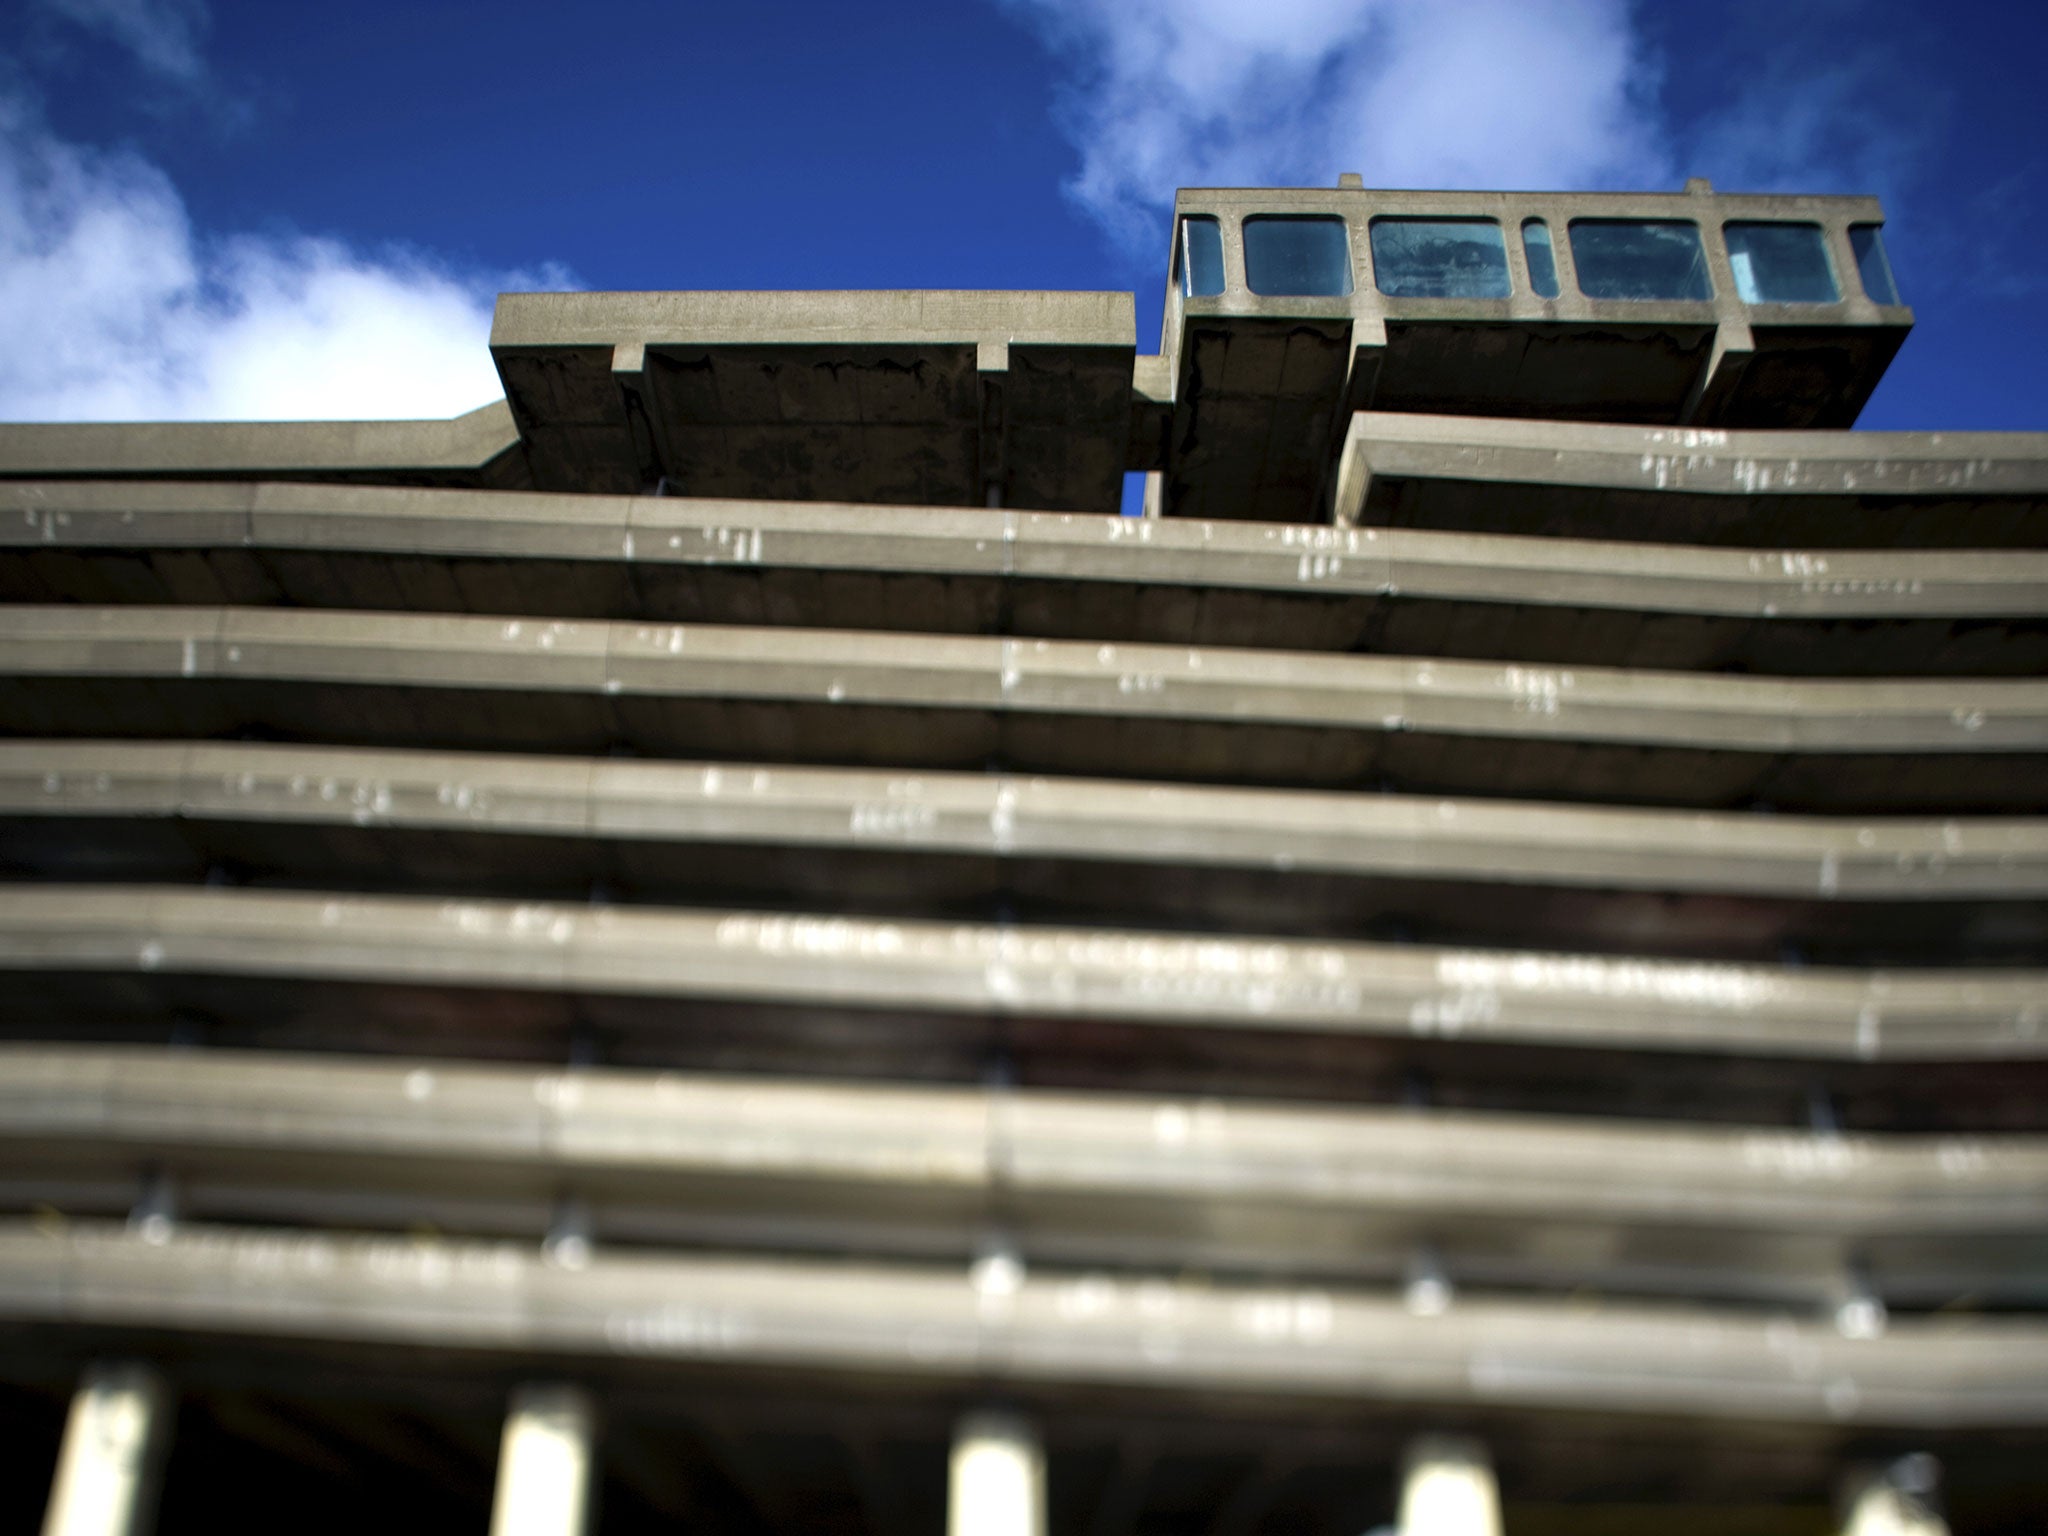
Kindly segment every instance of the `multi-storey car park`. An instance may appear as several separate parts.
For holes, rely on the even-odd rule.
[[[2048,1502],[2048,437],[1847,432],[1909,327],[1867,198],[1386,192],[1184,191],[1160,353],[1139,354],[1128,294],[928,293],[507,294],[491,341],[506,401],[448,422],[0,427],[0,847],[0,1524],[58,1535],[373,1529],[1148,1536],[2023,1532]],[[1127,475],[1145,475],[1144,517],[1116,515]]]

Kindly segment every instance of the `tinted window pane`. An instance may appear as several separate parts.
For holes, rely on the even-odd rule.
[[[1545,298],[1556,298],[1560,291],[1550,233],[1546,222],[1540,219],[1530,219],[1523,222],[1522,229],[1526,260],[1534,293]]]
[[[1506,298],[1510,291],[1504,242],[1498,225],[1490,220],[1434,220],[1411,218],[1382,218],[1371,221],[1370,234],[1377,284],[1383,294],[1404,297]]]
[[[1815,224],[1770,222],[1730,222],[1723,227],[1733,276],[1740,296],[1746,303],[1833,303],[1841,297],[1829,262],[1821,229]]]
[[[1219,222],[1213,217],[1193,216],[1182,219],[1180,248],[1175,254],[1183,296],[1215,296],[1224,292],[1223,250]]]
[[[1849,234],[1863,288],[1870,299],[1879,304],[1895,305],[1902,303],[1877,225],[1855,225],[1850,228]]]
[[[1243,231],[1247,284],[1254,293],[1273,296],[1340,295],[1351,293],[1351,270],[1345,226],[1341,218],[1260,216],[1245,219]]]
[[[1662,300],[1706,300],[1713,294],[1698,229],[1690,221],[1606,220],[1572,220],[1568,229],[1581,292],[1594,299]]]

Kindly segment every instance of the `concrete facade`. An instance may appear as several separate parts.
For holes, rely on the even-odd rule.
[[[1157,1533],[2018,1532],[2035,1528],[2048,1393],[2048,449],[2040,435],[1845,432],[1907,331],[1867,198],[1729,197],[1699,184],[1666,196],[1243,189],[1182,192],[1160,354],[1139,354],[1128,294],[507,294],[491,342],[507,400],[445,423],[0,426],[0,1420],[0,1523],[64,1531],[358,1530],[373,1520],[513,1533]],[[1601,241],[1642,229],[1697,258],[1680,297],[1618,296]],[[1403,261],[1458,261],[1451,292],[1416,292]],[[1145,517],[1114,516],[1128,475],[1148,476]],[[1758,264],[1791,251],[1794,298]]]

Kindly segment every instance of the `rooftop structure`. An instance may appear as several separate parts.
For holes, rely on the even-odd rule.
[[[492,343],[506,400],[449,422],[0,426],[0,1469],[0,1523],[65,1536],[219,1531],[259,1507],[309,1533],[391,1523],[534,1536],[629,1532],[1513,1536],[1640,1530],[1746,1536],[2032,1531],[2048,1485],[2048,602],[2048,435],[1847,432],[1909,327],[1869,199],[1724,196],[1699,183],[1667,196],[1221,189],[1179,195],[1161,352],[1139,354],[1128,294],[522,294],[501,298]],[[1145,477],[1144,516],[1117,516],[1127,476]]]

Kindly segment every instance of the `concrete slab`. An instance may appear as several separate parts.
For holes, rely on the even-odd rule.
[[[58,885],[0,891],[0,962],[13,971],[280,976],[311,982],[355,979],[675,998],[724,997],[801,1004],[1010,1016],[1120,1019],[1174,1026],[1454,1038],[1462,1047],[1514,1043],[1853,1061],[2027,1060],[2043,1054],[2039,971],[1943,969],[1854,970],[1457,949],[1429,946],[894,920],[731,910],[593,909],[578,903],[116,885]]]
[[[1829,1327],[1777,1314],[1475,1299],[1425,1322],[1378,1292],[1196,1285],[1159,1278],[1026,1276],[1000,1307],[983,1304],[963,1269],[598,1253],[579,1271],[548,1267],[534,1249],[500,1244],[193,1227],[156,1246],[96,1222],[48,1232],[13,1221],[0,1226],[0,1316],[49,1326],[120,1327],[191,1339],[235,1333],[399,1346],[454,1343],[517,1365],[625,1353],[675,1369],[770,1364],[831,1375],[854,1372],[967,1382],[1112,1384],[1142,1390],[1524,1406],[1754,1420],[1928,1427],[2034,1425],[2048,1420],[2048,1336],[2031,1320],[1980,1317],[1897,1323],[1879,1340],[1843,1340]],[[65,1277],[57,1297],[14,1282],[56,1264]]]
[[[575,1188],[600,1242],[794,1249],[969,1261],[978,1230],[996,1224],[1017,1235],[1037,1263],[1139,1267],[1189,1263],[1227,1275],[1271,1272],[1391,1285],[1424,1241],[1465,1285],[1619,1292],[1824,1307],[1852,1262],[1890,1307],[2039,1304],[2048,1146],[2040,1137],[1912,1138],[1364,1107],[1339,1110],[1247,1101],[772,1080],[614,1069],[535,1070],[462,1061],[1,1045],[0,1138],[11,1168],[0,1189],[63,1189],[66,1215],[120,1214],[142,1157],[175,1179],[185,1220],[307,1220],[325,1212],[373,1227],[512,1237],[544,1227],[560,1189]]]
[[[1343,445],[1334,513],[1339,524],[1692,544],[1777,547],[1771,556],[1813,596],[1873,579],[1864,550],[2037,548],[2048,538],[2048,433],[1763,432],[1514,421],[1360,412],[1351,419]],[[1899,575],[1908,579],[1913,560],[1894,557]]]
[[[0,482],[0,591],[9,602],[252,604],[982,633],[1105,641],[1351,650],[1602,666],[1624,656],[1639,666],[1806,674],[2032,676],[2048,667],[2048,552],[2036,550],[1747,550],[1375,527],[1338,530],[950,509],[243,484],[65,482]],[[1416,452],[1424,465],[1476,451],[1434,441]]]

